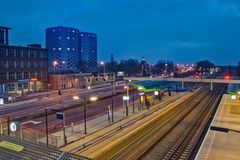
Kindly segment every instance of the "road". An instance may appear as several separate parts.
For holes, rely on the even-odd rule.
[[[98,116],[106,114],[107,117],[108,105],[110,105],[111,107],[112,101],[112,100],[109,96],[109,98],[101,100],[101,101],[94,102],[89,105],[88,103],[87,106],[87,120],[92,119]],[[66,126],[71,125],[72,122],[74,124],[83,122],[84,118],[84,112],[83,114],[84,108],[83,106],[79,106],[79,107],[73,109],[69,109],[63,112],[65,114],[66,120]],[[56,126],[58,126],[63,122],[60,120],[56,120],[56,115],[54,114],[48,116],[49,130],[51,132],[56,131]],[[29,125],[27,126],[40,131],[45,131],[45,117],[41,117],[43,118],[40,118],[32,119],[37,122],[42,122],[38,124],[27,124]],[[114,96],[113,100],[114,104],[114,110],[116,110],[123,107],[123,105],[122,96],[126,94],[119,94],[121,95]],[[134,92],[135,94],[135,104],[136,106],[140,98],[137,96],[137,92],[139,91],[133,91],[133,92],[131,92],[131,100],[132,98],[132,94]],[[133,103],[131,102],[128,104],[130,105]]]

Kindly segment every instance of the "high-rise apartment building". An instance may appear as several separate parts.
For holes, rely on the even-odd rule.
[[[93,33],[83,32],[81,32],[80,34],[80,38],[81,46],[80,44],[81,52],[81,70],[84,72],[97,72],[97,35]]]
[[[74,28],[58,26],[59,27],[51,27],[46,29],[46,47],[48,50],[49,57],[48,58],[48,62],[49,70],[52,74],[67,73],[93,72],[97,72],[97,35],[93,33],[81,32],[78,29]]]
[[[79,72],[80,68],[80,62],[79,64],[80,58],[80,48],[79,43],[80,45],[79,36],[79,30],[74,28],[65,27],[59,26],[60,27],[55,27],[47,28],[46,31],[46,47],[48,50],[49,55],[48,56],[48,60],[49,72],[55,72],[58,74],[59,72],[63,73],[72,72]]]

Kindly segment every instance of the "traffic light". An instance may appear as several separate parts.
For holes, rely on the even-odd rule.
[[[231,79],[231,75],[232,74],[229,73],[225,74],[224,79],[226,80],[230,80]]]
[[[199,78],[199,74],[197,72],[194,76],[194,78],[198,79]]]

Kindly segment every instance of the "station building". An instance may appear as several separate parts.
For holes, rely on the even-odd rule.
[[[47,53],[47,49],[43,48],[38,44],[31,44],[26,47],[20,46],[16,46],[8,45],[7,32],[0,34],[5,36],[0,38],[1,39],[7,39],[1,41],[0,47],[0,95],[7,95],[15,93],[16,94],[23,94],[27,92],[33,91],[43,90],[47,89],[48,73],[48,68],[47,59],[48,55]],[[6,27],[5,30],[6,32]]]

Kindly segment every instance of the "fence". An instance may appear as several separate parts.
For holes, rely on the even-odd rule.
[[[33,142],[38,143],[45,143],[46,145],[46,135],[45,131],[39,131],[32,128],[25,126],[27,125],[22,125],[20,124],[19,128],[16,132],[12,132],[10,131],[8,126],[10,125],[7,119],[3,118],[0,118],[0,134],[8,135],[8,134],[13,137],[17,137],[17,138]],[[58,142],[60,138],[60,137],[55,136],[51,135],[48,136],[49,145],[56,147],[58,147]]]

